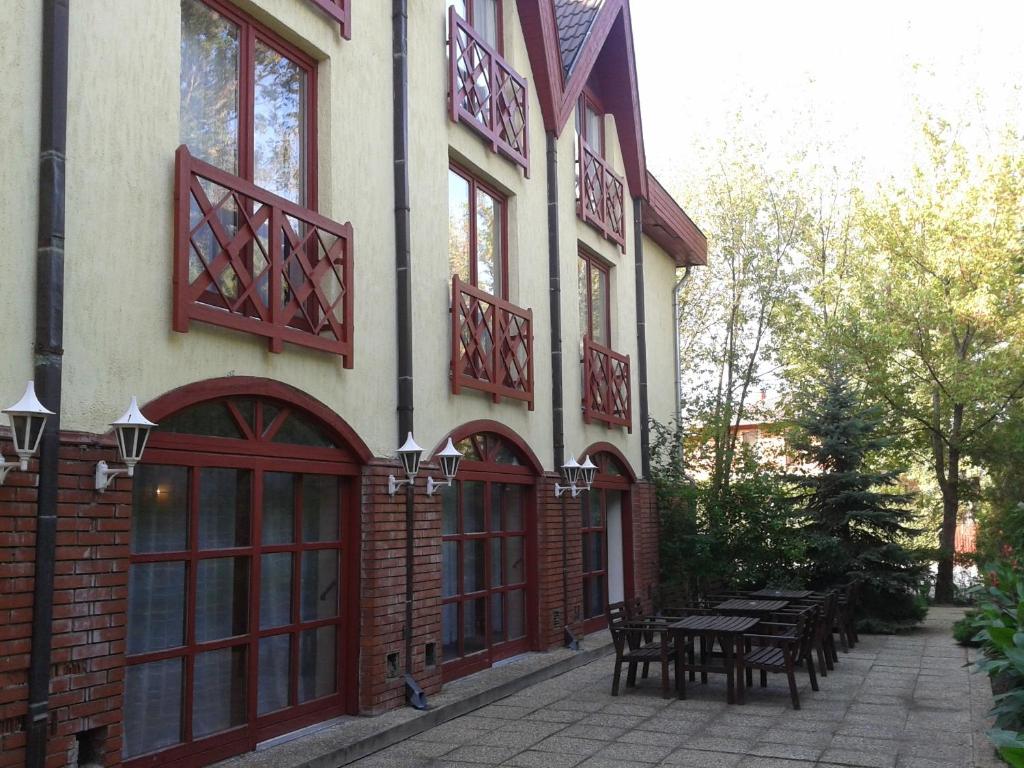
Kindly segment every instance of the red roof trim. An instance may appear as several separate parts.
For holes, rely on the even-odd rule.
[[[644,207],[643,222],[643,231],[647,235],[673,257],[678,266],[706,265],[707,261],[707,240],[704,234],[654,176],[648,170],[647,174],[648,190],[648,204]]]

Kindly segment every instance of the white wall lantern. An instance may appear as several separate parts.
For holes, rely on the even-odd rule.
[[[33,381],[29,381],[25,392],[20,400],[3,411],[7,415],[11,425],[14,448],[20,461],[7,463],[0,454],[0,486],[4,483],[7,475],[12,469],[17,468],[27,472],[29,459],[36,453],[48,417],[55,414],[43,406],[36,397]]]
[[[436,456],[440,462],[442,472],[445,479],[440,481],[430,477],[427,481],[427,495],[432,496],[436,490],[442,487],[450,487],[457,473],[463,454],[455,447],[451,438],[449,437],[445,446]]]
[[[555,498],[561,497],[567,490],[573,499],[581,493],[590,489],[596,476],[597,468],[587,455],[581,465],[573,455],[562,467],[562,475],[565,485],[555,484]]]
[[[115,431],[120,459],[125,465],[124,469],[110,470],[105,461],[99,461],[96,466],[95,479],[95,490],[103,492],[117,475],[126,475],[131,478],[134,473],[134,466],[141,460],[148,438],[149,432],[156,424],[146,419],[139,409],[136,397],[133,396],[126,412],[118,419],[110,424]]]
[[[401,461],[406,475],[405,479],[398,480],[393,474],[388,476],[388,493],[392,496],[402,487],[413,483],[418,472],[423,450],[415,441],[411,432],[409,432],[406,441],[398,450],[398,455]]]

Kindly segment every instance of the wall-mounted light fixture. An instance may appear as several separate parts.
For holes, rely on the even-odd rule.
[[[432,496],[436,490],[442,487],[450,487],[457,473],[463,454],[456,449],[450,436],[445,446],[435,457],[439,459],[444,480],[435,480],[432,476],[427,479],[427,495]]]
[[[11,426],[14,449],[19,459],[17,462],[6,462],[0,454],[0,485],[4,484],[7,474],[16,467],[21,471],[27,471],[29,459],[36,453],[48,417],[55,414],[43,406],[36,397],[33,381],[29,381],[24,394],[20,400],[3,411],[8,417]]]
[[[114,478],[120,475],[134,476],[134,466],[141,460],[148,438],[149,432],[156,424],[146,419],[139,409],[136,397],[133,396],[126,412],[118,419],[110,424],[115,431],[120,459],[125,464],[125,468],[111,470],[105,461],[99,461],[96,466],[95,477],[95,490],[102,492],[107,488]]]
[[[410,431],[405,442],[398,450],[398,455],[402,463],[406,475],[405,479],[399,479],[392,475],[388,476],[388,492],[392,497],[401,487],[413,484],[418,473],[423,450],[415,441]],[[427,479],[427,492],[431,497],[439,487],[449,487],[454,479],[461,461],[463,454],[457,450],[449,437],[444,449],[436,454],[441,464],[444,480]]]
[[[572,455],[562,467],[562,475],[565,485],[555,484],[555,498],[561,497],[566,491],[570,492],[572,498],[576,498],[582,492],[589,491],[596,476],[597,468],[587,455],[581,465]]]

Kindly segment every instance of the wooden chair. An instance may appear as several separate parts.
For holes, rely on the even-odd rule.
[[[618,602],[607,606],[606,615],[616,654],[612,691],[612,696],[618,696],[623,663],[628,665],[626,687],[635,687],[638,665],[643,664],[646,670],[650,663],[661,663],[662,696],[667,698],[671,695],[668,676],[669,666],[675,656],[664,632],[665,624],[651,620],[631,622],[624,602]],[[667,639],[645,644],[645,635],[663,634]]]
[[[785,673],[788,680],[792,705],[794,709],[800,709],[800,704],[795,675],[796,667],[806,663],[810,678],[812,690],[819,690],[813,663],[810,653],[812,633],[808,620],[808,612],[796,614],[795,624],[762,622],[761,627],[770,630],[778,630],[778,634],[748,634],[743,637],[749,649],[745,654],[744,664],[748,673],[748,680],[752,680],[752,672],[755,668],[760,671],[761,687],[767,687],[767,673]]]

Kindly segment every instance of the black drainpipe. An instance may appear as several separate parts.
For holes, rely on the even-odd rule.
[[[34,380],[39,399],[56,414],[48,419],[42,438],[39,457],[33,615],[28,683],[27,742],[26,767],[44,768],[47,743],[58,489],[58,463],[62,378],[65,214],[65,162],[67,115],[68,23],[69,14],[68,0],[44,0],[42,31],[41,133],[40,144],[36,279],[36,319],[34,357]]]
[[[564,462],[564,424],[560,273],[559,246],[559,219],[557,157],[557,136],[553,133],[547,133],[548,238],[549,244],[549,301],[551,333],[552,397],[552,425],[554,470],[559,473]],[[570,629],[567,568],[562,568],[563,593],[563,615],[562,620],[567,645],[574,650],[579,649],[578,641]],[[566,500],[563,495],[560,507],[561,513],[562,553],[563,563],[567,562],[567,547]]]
[[[407,434],[413,432],[414,394],[413,383],[411,267],[411,245],[408,134],[408,23],[407,0],[392,0],[393,38],[393,143],[394,165],[397,347],[398,445],[403,445]],[[412,484],[405,486],[406,568],[405,624],[405,680],[407,699],[410,705],[423,710],[427,705],[426,696],[413,677],[413,612],[414,590],[413,566],[414,550],[414,499]]]
[[[639,399],[641,430],[641,447],[642,477],[647,480],[650,476],[650,438],[647,361],[644,278],[643,253],[643,200],[638,197],[633,200],[634,216],[636,313],[637,313],[637,343]]]
[[[553,444],[554,470],[559,471],[564,461],[564,423],[563,402],[560,273],[559,248],[559,223],[557,153],[557,136],[553,133],[547,133],[548,240],[549,244],[549,301],[551,321],[552,409]]]

